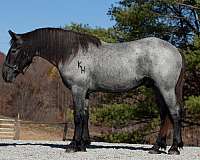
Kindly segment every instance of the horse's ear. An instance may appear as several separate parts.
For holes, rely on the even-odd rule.
[[[12,31],[10,29],[8,32],[10,35],[12,39],[17,39],[16,35],[17,34]]]
[[[17,34],[10,30],[8,32],[13,40],[15,41],[19,41],[17,42],[22,43],[22,41],[21,37]]]

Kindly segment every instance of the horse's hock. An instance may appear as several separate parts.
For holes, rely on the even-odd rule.
[[[0,139],[10,139],[19,140],[20,132],[20,125],[19,116],[15,119],[13,119],[5,117],[0,117]]]

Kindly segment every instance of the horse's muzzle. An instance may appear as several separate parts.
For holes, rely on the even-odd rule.
[[[3,64],[2,74],[3,80],[8,83],[11,83],[16,79],[17,73],[13,71],[13,70],[9,68],[4,65]]]

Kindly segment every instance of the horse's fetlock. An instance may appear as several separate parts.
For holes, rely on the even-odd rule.
[[[180,142],[179,142],[177,146],[179,146],[177,147],[182,149],[184,145],[182,141]]]

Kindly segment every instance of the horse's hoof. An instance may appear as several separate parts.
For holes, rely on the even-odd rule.
[[[87,146],[89,146],[91,143],[91,141],[89,140],[84,140],[84,144]]]
[[[169,149],[168,154],[171,155],[180,155],[180,151],[177,149]]]
[[[66,145],[66,152],[70,153],[71,152],[86,152],[86,146],[81,144],[80,146],[80,144],[78,145],[76,141],[72,141],[67,147]]]
[[[79,146],[77,151],[82,152],[86,152],[86,147],[84,146]]]
[[[180,142],[178,145],[178,148],[183,149],[184,144],[182,143],[184,142]]]
[[[67,154],[68,153],[75,152],[86,152],[86,147],[82,146],[67,146],[66,149]]]
[[[156,149],[151,149],[151,151],[150,149],[148,153],[151,154],[161,154],[161,151],[160,151]]]
[[[73,147],[68,147],[67,145],[66,152],[68,153],[77,152],[77,149]]]
[[[150,149],[148,153],[153,154],[161,154],[161,152],[159,150],[160,147],[156,144],[155,143],[151,149]]]

